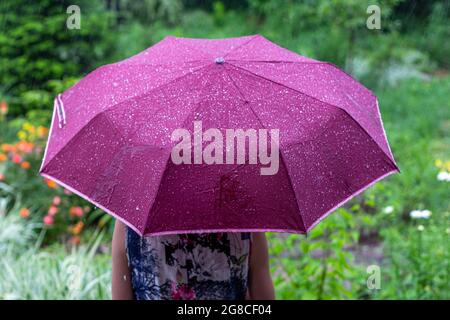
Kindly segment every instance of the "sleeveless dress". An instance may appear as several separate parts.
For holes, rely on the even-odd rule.
[[[246,297],[249,265],[249,257],[251,242],[251,234],[247,232],[241,233],[218,233],[184,234],[140,237],[133,229],[127,228],[126,244],[128,261],[130,269],[132,286],[135,299],[140,300],[210,300],[242,300]]]

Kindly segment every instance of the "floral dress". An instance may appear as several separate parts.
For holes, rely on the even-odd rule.
[[[128,262],[131,273],[131,279],[135,300],[154,300],[169,299],[186,300],[197,299],[201,300],[212,299],[240,300],[245,299],[249,266],[249,256],[251,241],[251,233],[218,233],[184,234],[142,237],[128,227],[126,241]]]

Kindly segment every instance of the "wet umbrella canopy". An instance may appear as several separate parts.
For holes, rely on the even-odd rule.
[[[223,231],[255,231],[306,232],[337,207],[382,178],[398,170],[385,135],[376,98],[369,90],[331,64],[306,58],[280,47],[260,35],[216,40],[167,37],[148,49],[128,59],[99,68],[56,98],[49,138],[40,173],[74,192],[123,221],[140,234],[156,234]],[[273,168],[265,174],[263,168]]]

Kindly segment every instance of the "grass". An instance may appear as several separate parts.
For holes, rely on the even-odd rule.
[[[40,248],[37,224],[20,221],[17,215],[0,215],[0,266],[2,270],[0,274],[0,299],[110,299],[110,254],[98,254],[99,247],[102,240],[102,235],[97,233],[89,243],[69,250],[65,246],[58,244],[44,248]]]

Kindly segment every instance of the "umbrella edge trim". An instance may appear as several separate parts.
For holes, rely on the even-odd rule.
[[[367,189],[371,187],[383,179],[392,174],[400,172],[398,168],[394,168],[394,169],[387,172],[387,173],[383,174],[366,185],[354,192],[329,210],[308,227],[306,229],[306,233],[307,233],[312,229],[319,223],[340,207],[353,198],[363,192]]]
[[[89,197],[83,193],[77,190],[58,179],[54,177],[49,174],[40,172],[42,173],[39,174],[44,177],[54,181],[63,187],[67,189],[73,193],[88,201],[94,205],[101,209],[126,225],[142,236],[143,235],[139,229],[135,226],[128,222],[123,218],[114,213],[113,212]]]

